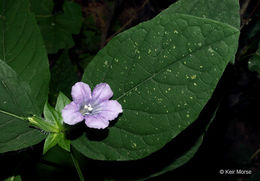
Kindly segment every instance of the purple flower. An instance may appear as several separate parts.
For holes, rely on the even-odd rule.
[[[108,100],[114,95],[109,85],[105,83],[100,83],[94,88],[92,94],[89,85],[82,82],[78,82],[72,87],[72,91],[71,93],[73,101],[69,104],[65,106],[65,107],[62,111],[62,115],[64,122],[70,125],[76,124],[84,120],[86,125],[91,128],[104,129],[109,125],[109,121],[115,119],[119,114],[123,112],[122,107],[116,100]]]

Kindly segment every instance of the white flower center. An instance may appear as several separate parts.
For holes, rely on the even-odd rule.
[[[81,108],[80,112],[82,115],[87,115],[92,113],[93,109],[93,108],[89,103],[88,105],[84,105],[82,109]]]

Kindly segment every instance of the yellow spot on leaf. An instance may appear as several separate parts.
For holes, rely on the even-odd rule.
[[[191,79],[195,80],[193,79],[196,79],[196,75],[192,75],[191,78]]]

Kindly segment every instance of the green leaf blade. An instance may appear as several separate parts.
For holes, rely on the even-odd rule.
[[[111,40],[105,48],[100,51],[86,69],[82,80],[87,83],[93,86],[101,82],[107,82],[111,87],[114,93],[113,99],[118,100],[122,106],[124,111],[115,124],[109,130],[108,136],[102,141],[91,141],[84,135],[77,139],[72,141],[72,145],[84,155],[93,159],[104,160],[132,160],[142,158],[161,148],[168,142],[175,137],[197,119],[199,114],[211,96],[226,66],[234,57],[238,44],[239,30],[231,25],[219,22],[215,20],[192,16],[188,13],[184,14],[172,14],[163,13],[152,20],[148,21],[122,33]]]
[[[67,151],[70,152],[70,140],[67,139],[65,133],[65,129],[63,124],[63,120],[62,118],[60,109],[62,110],[65,103],[66,105],[67,101],[69,101],[67,97],[63,94],[62,95],[61,91],[58,97],[55,109],[47,103],[45,104],[44,111],[44,116],[45,120],[42,120],[48,125],[47,128],[49,129],[43,129],[46,131],[51,130],[51,131],[45,141],[45,143],[43,153],[44,154],[51,148],[55,146],[57,144],[62,148]],[[52,130],[53,128],[53,132]]]
[[[71,102],[71,100],[61,92],[59,92],[59,93],[56,104],[55,109],[57,111],[61,113],[64,107]]]
[[[47,98],[49,75],[47,54],[46,53],[40,33],[33,15],[29,10],[29,4],[27,0],[14,0],[10,1],[4,0],[0,2],[0,29],[1,33],[0,40],[0,94],[0,126],[1,130],[0,135],[0,153],[21,149],[39,143],[45,136],[40,131],[29,127],[29,122],[24,118],[34,114],[38,115],[42,113],[43,106]]]
[[[67,139],[64,133],[62,133],[58,143],[59,146],[65,150],[69,152],[70,152],[70,140]]]
[[[44,135],[39,132],[39,130],[33,129],[29,127],[28,121],[24,120],[22,116],[26,116],[31,113],[35,108],[31,98],[28,94],[28,90],[24,83],[18,79],[16,74],[4,61],[0,61],[0,121],[0,153],[21,149],[38,143],[44,139]]]
[[[57,133],[49,133],[46,139],[45,140],[43,151],[43,154],[47,153],[47,151],[55,146],[58,142],[58,140],[61,138],[59,138],[61,135]]]
[[[31,0],[32,4],[32,9],[36,15],[38,24],[40,28],[45,44],[48,53],[57,53],[59,49],[67,49],[71,48],[74,44],[74,42],[72,38],[72,34],[77,34],[80,32],[82,15],[81,12],[81,7],[77,4],[73,2],[65,1],[63,7],[63,13],[53,15],[49,13],[52,12],[53,6],[52,0],[46,0],[46,3],[39,4],[38,0]]]
[[[4,0],[1,2],[0,13],[0,28],[1,32],[0,41],[0,59],[4,61],[13,68],[18,75],[20,79],[24,80],[27,83],[31,90],[29,93],[33,99],[38,100],[35,103],[35,107],[38,111],[34,113],[40,114],[44,104],[47,98],[48,90],[49,75],[48,60],[47,56],[40,33],[33,15],[29,10],[29,4],[27,0],[16,0],[10,1]]]
[[[63,128],[63,124],[61,114],[58,112],[51,106],[46,102],[45,106],[44,107],[44,118],[48,121],[54,124],[57,128],[57,130],[61,129]]]

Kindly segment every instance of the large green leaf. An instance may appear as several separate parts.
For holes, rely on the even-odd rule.
[[[16,73],[4,62],[0,60],[0,131],[0,153],[21,149],[38,143],[44,138],[44,135],[40,133],[40,131],[29,127],[29,122],[20,116],[27,116],[31,113],[35,112],[34,100],[29,94],[30,90],[28,86],[18,78]]]
[[[234,59],[238,43],[239,30],[235,27],[217,20],[189,14],[190,10],[177,13],[162,13],[153,19],[128,30],[120,34],[111,40],[106,47],[101,50],[86,69],[82,80],[92,86],[101,82],[108,82],[114,92],[114,99],[118,100],[122,105],[124,112],[109,130],[107,137],[101,141],[89,140],[85,134],[72,142],[72,145],[79,151],[85,155],[93,159],[106,160],[130,160],[142,158],[161,148],[196,120],[201,111],[211,96],[228,62]],[[221,3],[234,2],[236,0],[229,0]],[[172,5],[167,11],[169,12],[176,5]],[[203,4],[197,8],[205,9]],[[240,18],[238,12],[235,20]],[[237,10],[237,5],[233,7]]]
[[[29,10],[29,2],[26,0],[0,0],[0,29],[1,33],[0,40],[0,59],[4,61],[13,68],[21,79],[28,83],[31,88],[31,92],[28,92],[33,99],[37,100],[36,105],[38,109],[36,113],[40,114],[42,110],[44,104],[47,98],[48,91],[49,73],[48,60],[45,48],[44,47],[42,38],[33,14]]]
[[[44,0],[44,2],[40,2],[37,0],[30,0],[32,3],[32,10],[36,15],[39,26],[43,36],[48,53],[56,53],[60,49],[66,48],[66,49],[70,48],[75,44],[72,38],[72,34],[78,34],[80,30],[81,26],[81,19],[82,17],[81,12],[81,8],[78,4],[71,2],[65,1],[63,8],[63,13],[52,15],[53,5],[53,0]]]

